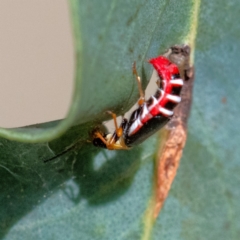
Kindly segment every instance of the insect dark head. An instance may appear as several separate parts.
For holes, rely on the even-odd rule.
[[[107,133],[106,135],[104,130],[106,130],[102,127],[98,127],[96,128],[90,133],[90,137],[92,138],[92,142],[94,146],[103,148],[107,148],[105,143],[98,137],[98,133],[99,134],[105,139],[106,139]]]
[[[93,144],[94,146],[103,148],[107,148],[105,143],[103,143],[103,141],[99,138],[94,138],[93,140]]]

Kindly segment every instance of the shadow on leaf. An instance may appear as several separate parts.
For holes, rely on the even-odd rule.
[[[29,144],[19,143],[1,139],[2,152],[1,150],[0,174],[2,181],[0,188],[1,194],[0,225],[0,240],[4,237],[15,223],[31,212],[41,204],[42,204],[52,196],[59,191],[64,193],[74,204],[78,204],[81,200],[86,199],[90,205],[101,205],[116,200],[127,191],[140,164],[140,156],[141,152],[138,148],[128,151],[111,151],[96,148],[89,143],[83,143],[80,149],[76,149],[49,163],[44,164],[42,160],[46,155],[49,150],[48,144]],[[74,185],[68,185],[69,181],[74,182]]]

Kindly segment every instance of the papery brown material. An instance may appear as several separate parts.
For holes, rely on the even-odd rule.
[[[190,111],[192,99],[192,94],[194,75],[194,68],[189,66],[189,60],[190,48],[187,46],[175,46],[171,49],[172,51],[168,57],[171,61],[175,63],[179,66],[184,83],[181,93],[181,103],[175,108],[174,112],[174,116],[168,124],[163,134],[165,134],[165,142],[159,147],[159,151],[157,155],[157,168],[156,177],[157,181],[156,190],[156,197],[154,213],[154,218],[157,217],[167,197],[172,184],[177,172],[182,154],[187,138],[187,122]]]

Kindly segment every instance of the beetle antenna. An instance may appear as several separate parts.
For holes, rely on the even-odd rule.
[[[77,147],[77,143],[79,142],[75,142],[75,143],[71,145],[61,152],[54,156],[48,159],[42,161],[45,163],[46,163],[55,159],[62,156],[68,152],[69,151]]]

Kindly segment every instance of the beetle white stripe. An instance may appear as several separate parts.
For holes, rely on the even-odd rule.
[[[162,114],[169,117],[173,115],[173,111],[168,110],[165,108],[160,107],[159,110]]]
[[[144,103],[143,108],[142,115],[141,113],[140,120],[145,122],[153,117],[150,113],[147,107],[146,103]]]
[[[181,79],[172,79],[174,80],[170,80],[170,83],[174,85],[178,85],[182,86],[183,84],[183,80]]]
[[[135,133],[138,129],[142,127],[143,125],[140,119],[139,120],[139,115],[138,118],[134,121],[129,130],[128,134],[129,136]]]
[[[167,100],[168,99],[173,102],[176,103],[182,102],[181,101],[181,97],[175,95],[167,94],[166,98],[167,96]]]

